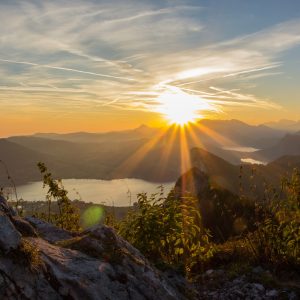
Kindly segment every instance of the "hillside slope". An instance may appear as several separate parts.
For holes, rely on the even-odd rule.
[[[300,136],[299,132],[294,134],[289,134],[284,137],[279,141],[271,147],[252,153],[250,156],[251,157],[258,160],[269,162],[273,160],[277,159],[283,156],[292,155],[300,155]]]
[[[26,183],[26,182],[34,180],[40,180],[40,175],[36,166],[38,161],[42,161],[46,163],[50,168],[58,171],[63,170],[66,166],[63,160],[58,159],[50,154],[45,154],[14,143],[6,139],[0,139],[0,160],[5,163],[9,171],[10,176],[12,177],[16,184]],[[9,183],[6,172],[5,167],[1,164],[0,180],[1,186]],[[74,173],[75,171],[74,167],[73,169]]]
[[[264,183],[265,183],[280,187],[281,180],[287,173],[291,173],[294,168],[300,168],[300,155],[290,156],[285,156],[266,165],[258,165],[242,164],[242,167],[240,166],[233,165],[222,159],[202,149],[196,148],[191,150],[192,165],[198,168],[208,174],[212,182],[237,194],[241,192],[248,196],[257,197],[263,195],[265,188]]]

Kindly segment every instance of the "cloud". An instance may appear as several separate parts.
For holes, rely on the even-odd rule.
[[[300,44],[300,20],[294,20],[276,25],[258,32],[221,41],[201,42],[210,30],[202,17],[203,9],[198,6],[158,4],[149,2],[113,1],[75,1],[71,3],[55,1],[39,3],[27,1],[18,3],[0,4],[0,70],[1,74],[0,85],[1,91],[0,102],[8,106],[7,100],[14,94],[24,102],[33,104],[42,102],[51,110],[57,103],[48,99],[60,99],[60,109],[65,110],[63,106],[76,102],[76,108],[96,105],[112,109],[156,110],[158,96],[171,86],[193,95],[197,95],[217,108],[225,110],[234,107],[258,107],[266,109],[279,108],[271,100],[258,97],[254,92],[245,91],[240,84],[241,78],[245,81],[281,73],[281,67],[284,63],[281,56],[283,52]],[[229,83],[237,87],[238,91],[225,87]],[[33,93],[33,97],[29,97],[28,93]]]

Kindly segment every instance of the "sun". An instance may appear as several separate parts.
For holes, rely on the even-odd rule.
[[[197,117],[196,113],[193,111],[185,111],[179,106],[171,106],[171,107],[167,113],[166,112],[165,117],[171,124],[184,125],[195,121]]]
[[[178,88],[173,87],[172,90],[168,90],[159,95],[157,99],[158,105],[158,110],[165,118],[170,124],[185,125],[192,122],[195,122],[195,120],[201,118],[201,111],[205,105],[198,96],[189,94],[185,92]]]

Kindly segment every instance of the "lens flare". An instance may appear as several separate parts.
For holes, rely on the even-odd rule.
[[[82,221],[84,229],[85,228],[93,226],[99,223],[102,219],[104,214],[104,210],[102,207],[98,206],[91,206],[85,210],[82,216]]]

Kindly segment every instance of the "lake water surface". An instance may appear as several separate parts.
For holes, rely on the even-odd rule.
[[[139,179],[127,179],[106,180],[86,179],[64,179],[63,182],[65,189],[69,191],[68,195],[70,199],[80,199],[86,202],[102,203],[106,205],[124,206],[128,206],[136,201],[136,195],[141,192],[154,193],[159,192],[159,183],[150,182]],[[34,201],[45,200],[45,196],[48,188],[43,189],[43,185],[42,182],[33,182],[28,184],[17,187],[18,195],[21,198],[27,201]],[[169,192],[174,185],[174,183],[164,183],[165,196]]]
[[[259,149],[251,147],[239,146],[224,146],[223,149],[225,150],[238,152],[249,153],[254,152],[259,150]]]
[[[261,165],[265,165],[268,163],[261,161],[250,158],[243,158],[242,157],[241,162],[249,164],[256,164]]]

